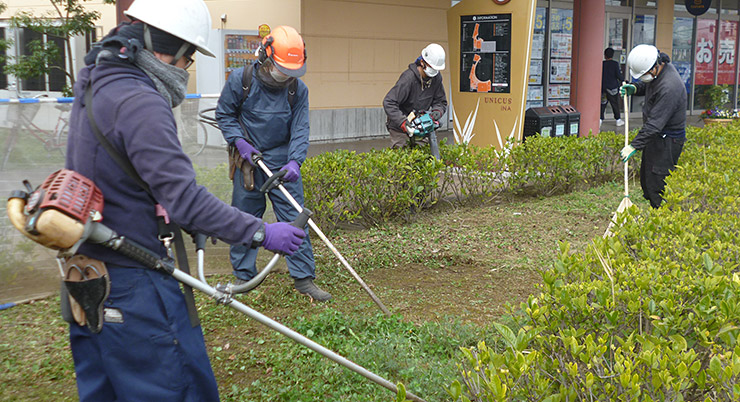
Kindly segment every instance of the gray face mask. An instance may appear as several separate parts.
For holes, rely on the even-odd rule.
[[[183,101],[186,94],[189,77],[189,73],[183,69],[166,63],[158,59],[152,52],[143,49],[137,53],[134,64],[143,70],[153,81],[157,90],[169,103],[172,108],[179,106]]]
[[[648,83],[654,80],[655,77],[650,73],[647,73],[639,77],[639,79],[641,82]]]

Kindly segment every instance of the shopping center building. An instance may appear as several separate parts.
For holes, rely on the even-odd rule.
[[[310,90],[312,139],[325,140],[356,138],[385,135],[385,116],[381,108],[383,97],[427,43],[435,42],[450,50],[449,42],[461,39],[448,37],[448,11],[459,2],[446,0],[205,0],[211,12],[213,30],[210,42],[217,55],[216,59],[198,58],[191,70],[190,93],[217,94],[231,70],[254,60],[252,52],[259,39],[259,26],[292,25],[301,32],[307,44],[308,70],[304,78]],[[527,9],[536,1],[531,47],[511,51],[530,51],[526,107],[571,104],[582,113],[580,135],[598,131],[601,67],[604,47],[615,48],[615,57],[624,69],[627,53],[635,45],[645,43],[655,45],[670,56],[684,80],[688,95],[687,113],[698,115],[704,107],[702,94],[713,85],[725,85],[733,108],[737,105],[738,63],[736,59],[740,18],[738,11],[739,0],[608,0],[509,0]],[[119,0],[115,6],[94,0],[82,2],[84,8],[101,12],[97,29],[71,41],[71,52],[65,54],[62,64],[76,71],[83,66],[82,59],[90,44],[114,27],[132,0]],[[24,53],[24,46],[33,38],[67,46],[59,39],[10,28],[9,17],[20,11],[28,11],[39,15],[53,10],[48,0],[5,0],[8,9],[0,16],[0,35],[15,42],[7,51],[9,56],[16,57]],[[8,75],[0,75],[0,97],[32,97],[45,92],[57,97],[66,80],[63,74],[53,71],[46,76],[31,80],[20,80]],[[458,90],[448,71],[444,73],[446,92]],[[700,16],[689,13],[686,5],[707,8]],[[630,107],[635,116],[639,115],[641,99],[635,98]],[[505,0],[490,0],[496,3],[510,3]]]

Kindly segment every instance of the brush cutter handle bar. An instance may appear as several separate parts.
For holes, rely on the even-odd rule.
[[[171,274],[175,268],[174,262],[170,259],[160,257],[159,255],[134,241],[123,236],[119,236],[115,231],[98,222],[93,222],[93,227],[86,241],[90,243],[102,245],[111,249],[142,264],[148,268],[165,272]]]
[[[279,186],[283,177],[287,174],[287,170],[281,170],[277,173],[269,176],[265,183],[260,187],[260,192],[266,193]],[[256,163],[261,163],[261,161],[256,161]]]
[[[305,227],[313,213],[309,210],[305,208],[303,208],[303,209],[296,218],[291,224],[293,226],[300,229],[306,228]]]
[[[390,312],[369,287],[356,272],[315,223],[312,219],[309,218],[308,223],[309,227],[314,231],[325,244],[340,261],[342,264],[378,306],[387,316],[391,316]],[[279,190],[284,194],[286,198],[299,213],[303,211],[304,209],[287,190],[282,184],[278,184]],[[264,162],[260,161],[256,165],[261,168],[268,177],[274,176]]]
[[[237,301],[228,297],[218,290],[190,276],[179,270],[175,269],[172,275],[175,279],[200,291],[238,311],[300,344],[341,365],[350,370],[355,372],[395,393],[399,392],[396,385],[359,365],[317,343],[295,331],[281,324]],[[423,399],[407,391],[406,395],[407,399],[417,402],[425,402]]]

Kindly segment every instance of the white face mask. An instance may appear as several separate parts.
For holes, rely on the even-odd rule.
[[[277,82],[284,82],[291,78],[287,75],[277,70],[277,68],[273,66],[270,70],[270,74],[273,79]]]
[[[652,73],[652,69],[650,70],[638,78],[641,82],[647,83],[652,81],[655,79],[655,75]]]
[[[428,66],[424,68],[424,72],[429,78],[436,76],[439,72],[440,71],[436,70],[429,66]]]

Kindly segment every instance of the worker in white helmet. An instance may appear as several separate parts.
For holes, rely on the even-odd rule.
[[[427,112],[434,121],[438,122],[446,112],[447,102],[440,71],[445,70],[445,51],[439,44],[433,43],[425,47],[418,58],[403,72],[396,83],[385,96],[383,106],[387,116],[386,126],[389,131],[392,149],[415,144],[414,128],[409,125],[407,117],[413,112],[416,116],[421,112]],[[421,142],[428,142],[428,138],[422,138]]]
[[[204,0],[136,0],[125,13],[133,22],[119,25],[89,52],[75,86],[75,99],[71,114],[66,166],[95,181],[106,199],[102,224],[164,258],[171,254],[169,238],[179,245],[180,228],[213,236],[231,244],[254,246],[256,238],[264,248],[289,254],[295,252],[305,236],[304,231],[282,222],[268,224],[223,202],[196,183],[192,163],[181,147],[172,110],[185,99],[189,68],[195,51],[213,57],[206,44],[212,24],[210,14]],[[191,293],[181,291],[179,283],[166,273],[154,270],[109,248],[83,243],[77,253],[97,262],[110,286],[100,291],[74,296],[85,311],[84,321],[71,308],[74,321],[70,320],[70,341],[80,401],[218,401],[219,394]],[[181,270],[186,259],[175,249]],[[77,272],[91,274],[86,265]]]
[[[676,69],[670,62],[669,56],[660,52],[655,46],[642,44],[637,46],[630,52],[627,62],[632,77],[639,81],[633,84],[627,83],[620,87],[620,95],[632,95],[645,96],[643,110],[643,126],[633,140],[620,151],[623,162],[627,162],[637,149],[643,151],[640,172],[640,180],[644,198],[648,200],[653,208],[658,208],[663,200],[662,196],[665,185],[665,179],[677,164],[686,139],[685,129],[686,123],[687,92],[682,79]]]

